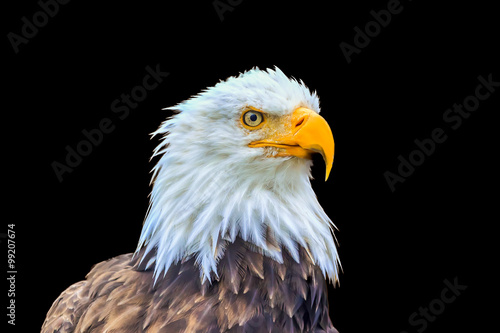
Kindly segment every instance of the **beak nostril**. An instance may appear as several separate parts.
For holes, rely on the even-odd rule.
[[[305,119],[305,117],[301,117],[297,123],[296,122],[295,127],[300,127],[298,126],[302,125]]]

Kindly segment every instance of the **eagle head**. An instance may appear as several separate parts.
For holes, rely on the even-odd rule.
[[[333,224],[319,204],[310,184],[311,153],[321,153],[326,164],[326,179],[329,175],[334,157],[334,140],[328,123],[320,116],[319,99],[303,83],[289,78],[279,68],[263,70],[255,68],[235,77],[231,77],[170,108],[176,113],[164,122],[153,134],[161,136],[161,141],[153,155],[160,157],[153,171],[150,205],[139,241],[138,250],[146,246],[146,253],[156,249],[156,254],[149,259],[148,266],[154,263],[156,276],[166,272],[171,265],[190,257],[195,257],[203,280],[217,277],[217,262],[225,253],[221,241],[233,242],[237,236],[252,244],[263,254],[282,263],[282,250],[286,249],[295,260],[299,261],[298,246],[304,247],[311,258],[331,280],[337,280],[338,258],[332,234]]]

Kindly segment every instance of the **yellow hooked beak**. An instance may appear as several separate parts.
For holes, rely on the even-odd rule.
[[[311,153],[316,152],[321,154],[326,165],[326,171],[325,182],[328,178],[332,167],[334,155],[334,139],[330,128],[325,119],[315,112],[307,108],[301,107],[295,110],[287,122],[284,126],[284,130],[275,130],[267,139],[251,142],[248,147],[275,147],[279,148],[277,157],[290,156],[295,156],[301,158],[311,158]]]

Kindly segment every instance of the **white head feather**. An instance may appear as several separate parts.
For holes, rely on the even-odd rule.
[[[152,156],[162,156],[153,170],[153,187],[148,211],[137,250],[146,245],[146,253],[156,247],[158,253],[148,264],[155,262],[156,276],[167,271],[171,265],[189,257],[196,256],[202,278],[210,280],[211,271],[217,274],[217,262],[224,250],[217,247],[218,238],[233,241],[238,236],[259,248],[263,254],[282,262],[281,250],[268,247],[265,238],[268,228],[281,248],[287,249],[298,262],[298,245],[306,248],[325,276],[335,281],[338,275],[338,257],[332,234],[333,224],[319,204],[310,183],[312,161],[295,157],[269,158],[269,151],[264,148],[251,148],[247,145],[258,138],[259,132],[251,133],[240,125],[240,116],[243,110],[251,106],[273,115],[282,116],[290,114],[298,107],[305,107],[320,113],[319,102],[316,93],[311,93],[303,83],[287,77],[277,68],[264,71],[255,68],[236,77],[232,77],[169,109],[180,112],[163,123],[153,135],[162,135],[162,140]]]

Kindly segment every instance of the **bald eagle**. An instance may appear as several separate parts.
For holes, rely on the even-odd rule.
[[[84,280],[69,287],[55,300],[42,326],[42,332],[123,332],[336,332],[329,317],[326,280],[337,283],[339,262],[333,234],[334,225],[320,205],[310,184],[313,152],[321,154],[326,164],[326,179],[332,167],[334,152],[334,140],[328,123],[320,116],[319,97],[301,82],[288,77],[278,68],[263,70],[254,68],[237,76],[231,77],[170,108],[175,113],[152,134],[162,138],[153,155],[159,159],[152,171],[150,204],[135,253],[122,255],[95,265]]]

